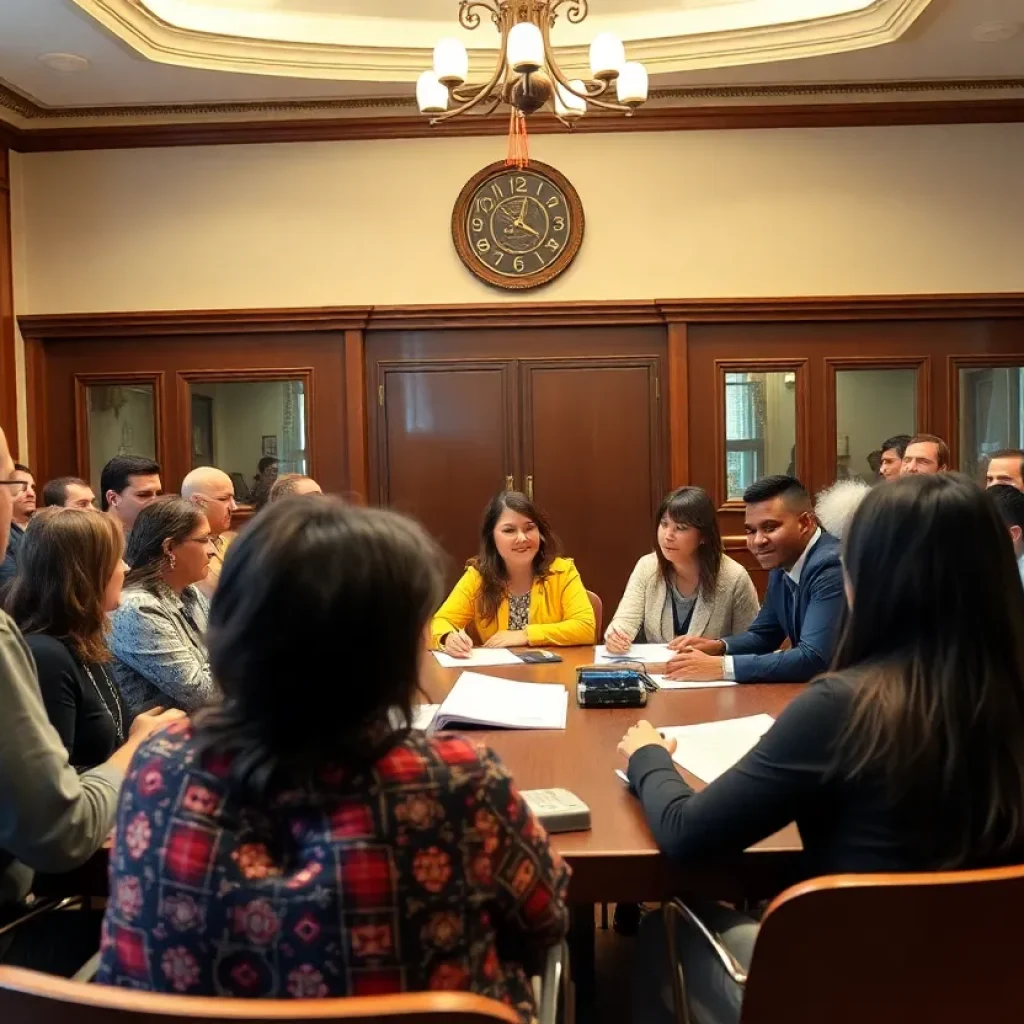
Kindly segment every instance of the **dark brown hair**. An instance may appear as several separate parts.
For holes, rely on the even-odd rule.
[[[960,473],[905,476],[887,486],[873,488],[858,508],[845,538],[844,563],[853,592],[853,601],[832,666],[857,680],[853,709],[840,743],[839,769],[850,778],[870,770],[886,780],[895,806],[917,819],[923,855],[935,868],[958,868],[1020,855],[1024,841],[1024,597],[1009,535],[993,503],[975,483]]]
[[[949,449],[945,441],[933,434],[919,433],[910,438],[903,453],[904,457],[907,449],[910,445],[920,443],[932,443],[936,445],[937,449],[937,462],[940,469],[948,467],[950,460],[950,454]]]
[[[674,579],[674,566],[665,558],[658,541],[658,534],[661,522],[667,517],[679,525],[693,528],[699,533],[701,542],[697,552],[699,568],[699,592],[706,602],[713,598],[723,555],[723,546],[715,508],[708,494],[701,488],[693,486],[683,486],[669,493],[662,501],[655,520],[655,542],[654,549],[666,584],[671,585]]]
[[[552,531],[549,521],[545,515],[526,495],[516,491],[504,491],[495,496],[485,509],[481,529],[479,554],[468,564],[480,572],[483,582],[477,602],[477,611],[482,622],[494,622],[499,606],[506,596],[508,587],[508,571],[498,551],[494,538],[494,530],[506,508],[523,516],[535,523],[540,535],[540,546],[533,562],[534,579],[545,579],[553,562],[560,552],[560,543]]]
[[[407,735],[425,644],[425,630],[443,595],[439,548],[420,526],[395,512],[350,506],[334,497],[307,495],[269,505],[230,546],[212,603],[207,640],[212,674],[224,693],[224,703],[196,717],[200,750],[231,754],[234,781],[255,794],[262,794],[272,782],[297,782],[331,765],[356,770],[372,763]],[[359,642],[347,645],[341,672],[338,643],[341,636],[359,637]]]
[[[122,555],[124,546],[122,530],[116,521],[94,510],[56,507],[38,510],[30,520],[18,553],[18,570],[7,599],[7,609],[24,634],[39,633],[67,640],[81,659],[87,662],[103,662],[110,658],[105,639],[106,615],[103,605],[104,593]]]
[[[177,496],[162,496],[140,510],[128,539],[125,558],[130,567],[125,583],[126,588],[140,587],[151,590],[167,568],[168,556],[163,547],[164,541],[168,539],[175,545],[183,543],[205,518],[204,512],[190,501]]]

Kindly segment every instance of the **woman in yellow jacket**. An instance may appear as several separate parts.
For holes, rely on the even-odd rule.
[[[580,576],[571,559],[558,557],[558,543],[544,514],[523,493],[508,491],[497,495],[485,510],[479,555],[470,562],[464,574],[432,621],[433,644],[455,657],[468,657],[474,644],[466,630],[472,624],[479,642],[489,648],[553,645],[582,645],[595,643],[595,616]]]

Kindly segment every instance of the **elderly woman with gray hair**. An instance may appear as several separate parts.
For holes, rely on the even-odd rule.
[[[125,558],[131,568],[126,578],[120,606],[113,615],[109,646],[114,658],[113,673],[130,717],[155,704],[190,711],[211,703],[216,695],[205,644],[209,602],[194,585],[207,577],[212,550],[209,522],[203,512],[187,500],[172,496],[158,499],[140,512],[128,540]]]
[[[859,479],[839,480],[816,495],[815,514],[822,527],[829,533],[841,540],[860,504],[871,489],[870,485]]]

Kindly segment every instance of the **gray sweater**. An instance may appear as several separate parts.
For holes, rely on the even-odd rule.
[[[119,771],[102,766],[80,775],[70,765],[67,750],[47,718],[31,655],[13,620],[0,611],[0,827],[0,906],[23,899],[30,888],[33,870],[62,873],[80,866],[100,848],[113,826],[122,777]]]

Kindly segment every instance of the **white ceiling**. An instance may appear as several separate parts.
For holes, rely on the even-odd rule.
[[[301,100],[411,95],[411,86],[401,83],[334,81],[197,70],[148,61],[85,15],[71,0],[0,0],[0,78],[45,107],[84,107],[118,105],[189,104],[213,102]],[[978,25],[992,21],[1024,21],[1024,0],[936,0],[900,40],[887,45],[829,56],[671,74],[655,77],[653,87],[817,83],[822,84],[930,79],[1024,78],[1024,30],[1005,42],[986,44],[974,42],[970,34]],[[414,7],[422,11],[456,10],[455,0],[262,0],[283,5],[397,11]],[[81,54],[91,62],[90,70],[79,74],[61,74],[39,62],[39,55],[54,52]],[[631,0],[591,0],[592,7],[603,6],[606,10],[630,8]],[[217,0],[221,3],[253,4],[256,0]]]

